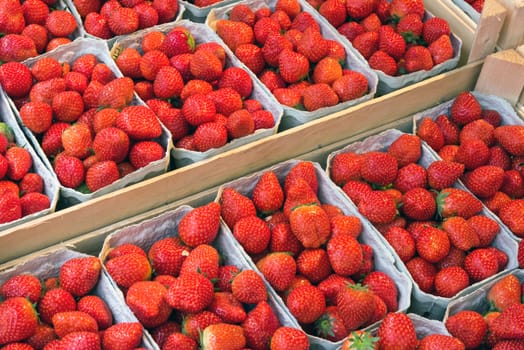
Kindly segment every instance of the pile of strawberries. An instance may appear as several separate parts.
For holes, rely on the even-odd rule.
[[[401,313],[388,313],[378,327],[375,332],[367,331],[352,332],[344,341],[340,350],[363,349],[377,350],[382,349],[425,350],[443,349],[454,350],[464,350],[465,346],[461,339],[450,335],[438,333],[426,333],[427,331],[422,323],[416,324],[412,318],[412,316]]]
[[[487,108],[482,108],[478,101],[472,93],[466,91],[459,94],[453,101],[448,113],[440,115],[435,118],[426,117],[421,119],[417,127],[417,134],[428,143],[431,148],[437,152],[441,158],[462,164],[465,170],[461,179],[471,192],[480,199],[492,212],[496,214],[509,229],[519,238],[524,237],[524,125],[506,125],[498,111]]]
[[[104,263],[108,272],[124,293],[127,305],[143,325],[150,331],[153,338],[162,350],[189,349],[240,349],[246,347],[256,349],[308,349],[309,343],[307,336],[302,330],[282,325],[271,305],[265,283],[261,275],[250,269],[241,269],[235,265],[222,263],[221,254],[234,254],[234,252],[220,252],[212,244],[219,233],[221,206],[214,201],[186,212],[178,224],[178,235],[155,240],[147,250],[134,243],[125,243],[110,250]]]
[[[85,31],[94,36],[104,39],[109,39],[115,36],[129,34],[138,30],[169,22],[174,21],[179,11],[179,5],[178,0],[154,0],[150,1],[134,0],[72,0],[75,8],[82,20]]]
[[[138,349],[142,342],[143,326],[137,322],[114,323],[112,311],[102,297],[91,293],[99,281],[102,265],[97,257],[76,257],[68,260],[60,267],[58,276],[41,281],[37,276],[30,274],[17,274],[6,280],[0,288],[0,293],[4,300],[0,305],[0,345],[4,349],[78,349],[92,350],[111,349]]]
[[[258,269],[277,293],[281,296],[290,312],[308,333],[335,342],[341,340],[351,332],[379,321],[389,312],[398,311],[398,289],[394,280],[384,272],[374,270],[374,248],[358,241],[363,226],[358,217],[344,214],[341,208],[333,204],[321,203],[318,197],[319,183],[313,162],[301,161],[292,166],[281,183],[274,171],[269,170],[262,173],[249,195],[241,193],[232,187],[225,187],[221,194],[222,217],[246,252],[253,259]]]
[[[390,76],[396,76],[417,71],[429,71],[435,66],[452,58],[455,54],[450,37],[451,32],[449,25],[445,19],[438,17],[427,18],[423,0],[366,0],[352,1],[330,0],[307,0],[311,5],[318,9],[319,13],[343,35],[350,41],[353,46],[368,62],[371,68],[381,71]]]
[[[345,68],[346,54],[345,49],[339,41],[325,38],[319,23],[311,13],[302,10],[298,0],[277,0],[273,9],[264,6],[256,10],[251,9],[248,4],[236,4],[231,10],[227,19],[218,19],[214,25],[217,33],[238,58],[252,71],[273,94],[281,104],[301,110],[312,111],[362,97],[369,91],[369,83],[365,75],[349,68]]]
[[[467,300],[464,301],[466,307],[450,315],[445,321],[446,327],[451,334],[461,340],[465,345],[467,349],[485,348],[494,349],[524,349],[524,306],[522,299],[524,285],[515,274],[508,274],[491,285],[485,296],[484,303],[480,300],[474,302],[479,306],[474,309],[468,309]]]
[[[132,104],[134,93],[134,83],[129,77],[117,78],[109,66],[102,62],[93,54],[85,54],[78,57],[72,62],[63,62],[51,57],[41,57],[30,67],[18,62],[10,62],[0,66],[0,82],[6,93],[12,98],[19,109],[21,121],[36,137],[42,150],[51,163],[61,185],[87,193],[93,192],[150,163],[164,158],[166,151],[162,145],[157,141],[162,134],[162,126],[155,114],[145,106]]]
[[[0,3],[0,32],[4,35],[0,39],[0,61],[4,62],[15,61],[21,61],[27,58],[36,56],[44,52],[49,51],[58,46],[69,43],[74,39],[74,33],[78,29],[78,25],[72,13],[64,9],[56,8],[60,0],[27,0],[23,1],[15,0],[2,0]]]
[[[350,198],[360,211],[380,232],[394,250],[422,291],[446,298],[452,297],[468,286],[494,275],[506,267],[508,260],[507,254],[492,244],[500,229],[498,222],[482,214],[482,202],[468,191],[453,186],[464,173],[464,164],[447,160],[435,160],[426,167],[418,164],[424,154],[420,137],[410,134],[401,134],[383,151],[352,152],[338,153],[332,159],[330,177]]]
[[[154,30],[147,32],[141,39],[139,47],[125,47],[115,56],[115,62],[125,76],[134,79],[136,92],[158,116],[161,121],[171,133],[175,147],[200,152],[222,147],[232,140],[253,134],[256,130],[273,128],[277,117],[263,107],[261,102],[253,97],[253,82],[250,76],[244,69],[232,65],[223,48],[219,43],[201,38],[196,39],[188,28],[181,24],[165,32]]]
[[[0,224],[4,224],[41,211],[50,208],[51,203],[49,198],[44,192],[44,180],[41,175],[33,171],[33,159],[30,152],[25,148],[15,143],[14,135],[12,129],[6,124],[0,121]]]

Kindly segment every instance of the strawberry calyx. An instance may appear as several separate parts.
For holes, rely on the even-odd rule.
[[[4,135],[7,139],[9,143],[14,142],[14,133],[11,127],[5,123],[4,122],[0,122],[0,134]]]
[[[369,331],[352,331],[348,336],[344,342],[344,344],[348,344],[347,349],[370,350],[376,349],[376,345],[380,338],[373,336]],[[343,345],[342,349],[346,349],[345,345]]]
[[[329,336],[333,337],[334,336],[334,332],[332,328],[333,324],[336,320],[327,312],[315,321],[315,328],[317,335],[323,338],[327,338]]]

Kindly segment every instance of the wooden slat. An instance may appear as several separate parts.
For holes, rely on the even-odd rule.
[[[282,161],[296,157],[389,123],[452,98],[462,91],[472,89],[480,71],[482,63],[478,62],[434,77],[364,103],[303,125],[281,132],[269,137],[203,161],[174,170],[167,173],[141,182],[107,195],[59,211],[28,223],[0,232],[0,263],[58,243],[63,242],[122,220],[168,204],[206,190],[243,175]]]
[[[507,15],[507,11],[505,7],[501,5],[499,1],[495,0],[486,0],[478,23],[477,23],[471,48],[469,53],[468,62],[472,62],[484,58],[495,51],[503,25]]]
[[[483,67],[476,84],[475,90],[488,94],[496,95],[504,98],[514,105],[519,101],[524,85],[524,57],[519,54],[515,49],[509,49],[489,55],[485,60]]]
[[[518,45],[523,43],[524,37],[524,0],[499,0],[502,5],[505,6],[508,12],[499,38],[499,47],[504,50],[517,47]]]

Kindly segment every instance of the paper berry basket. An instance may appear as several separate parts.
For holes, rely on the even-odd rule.
[[[391,245],[377,229],[375,226],[370,223],[372,229],[381,239],[395,258],[395,263],[399,269],[408,275],[413,284],[413,294],[411,306],[409,311],[433,319],[441,319],[449,303],[454,300],[470,293],[496,277],[501,271],[497,274],[480,281],[471,284],[451,298],[444,297],[423,291],[410,273],[406,265],[400,258]],[[405,133],[396,129],[390,129],[381,133],[369,137],[361,141],[353,143],[329,155],[327,163],[327,173],[331,174],[333,159],[337,154],[352,152],[359,153],[363,153],[371,151],[384,151],[400,136]],[[490,245],[504,252],[508,258],[508,262],[505,269],[511,269],[517,266],[516,256],[517,246],[516,242],[510,235],[504,225],[500,225],[500,230]],[[438,159],[424,142],[422,144],[422,152],[418,164],[427,169],[430,164]],[[478,214],[485,216],[498,222],[493,214],[483,206],[482,211]],[[457,182],[452,186],[468,191],[460,182]],[[351,201],[352,205],[356,205]]]
[[[149,219],[129,224],[127,227],[120,229],[107,236],[105,240],[99,256],[102,262],[106,261],[111,250],[121,245],[131,243],[139,246],[147,252],[156,241],[170,237],[176,237],[178,234],[178,226],[183,218],[195,208],[188,205],[183,205],[172,210],[167,211],[159,215]],[[219,231],[215,239],[212,244],[218,251],[221,257],[221,265],[233,265],[239,268],[239,270],[253,269],[246,259],[241,253],[238,244],[231,235],[224,222],[221,220]],[[281,325],[295,328],[299,327],[293,317],[268,293],[268,302],[274,311],[279,320]],[[113,278],[109,277],[117,295],[122,302],[126,301],[124,295],[116,283]],[[104,265],[103,269],[110,276]],[[263,282],[268,286],[267,282]]]
[[[91,257],[92,255],[81,253],[74,250],[70,247],[63,246],[55,249],[40,253],[35,253],[26,257],[24,261],[14,266],[6,264],[8,267],[4,269],[0,266],[0,286],[4,284],[8,279],[16,275],[23,274],[28,274],[36,276],[42,283],[47,279],[59,276],[60,267],[69,260],[75,258]],[[105,301],[111,312],[113,317],[113,324],[128,322],[139,322],[136,318],[118,297],[112,285],[109,277],[101,271],[98,283],[88,295],[95,295],[100,297]],[[150,349],[158,349],[147,331],[143,331],[141,346]]]
[[[329,107],[323,107],[313,111],[301,110],[283,105],[284,111],[284,115],[281,128],[286,129],[306,123],[319,118],[359,104],[369,100],[373,98],[377,91],[378,78],[375,72],[372,70],[350,50],[346,49],[346,59],[343,68],[353,70],[363,74],[368,79],[368,90],[366,94],[361,97],[343,102],[337,104]],[[225,6],[212,9],[206,19],[206,24],[216,32],[216,22],[221,19],[228,19],[230,13],[233,7],[238,4],[248,4],[253,11],[262,8],[268,7],[274,12],[277,1],[273,0],[266,1],[262,0],[249,1],[251,2],[239,1]],[[303,12],[309,12],[318,23],[320,27],[322,36],[326,39],[335,40],[341,42],[340,37],[332,27],[328,26],[326,22],[321,19],[317,12],[304,1],[298,0]],[[272,94],[264,84],[263,86],[270,94]],[[254,78],[258,79],[254,73],[250,71]]]
[[[248,98],[258,100],[264,109],[272,113],[274,122],[274,126],[270,128],[264,128],[256,130],[252,134],[237,138],[231,140],[223,146],[218,148],[212,148],[206,151],[201,152],[177,147],[173,147],[172,154],[176,167],[180,167],[206,159],[210,158],[271,135],[277,132],[283,116],[283,109],[264,88],[262,84],[256,79],[252,79],[253,83],[252,95]],[[111,49],[112,56],[116,58],[121,50],[128,48],[134,48],[141,52],[141,41],[144,35],[153,31],[159,31],[166,34],[175,28],[179,27],[183,27],[189,30],[194,38],[197,45],[201,43],[212,42],[219,42],[226,50],[226,62],[225,67],[239,67],[247,70],[231,52],[229,52],[218,36],[204,24],[198,23],[194,23],[188,20],[182,20],[177,22],[164,24],[146,29],[125,37],[120,38],[115,41]]]
[[[342,210],[344,214],[358,217],[362,224],[362,231],[358,239],[362,244],[370,245],[373,249],[374,271],[381,271],[389,275],[396,284],[398,292],[398,310],[404,312],[410,307],[411,299],[412,283],[407,276],[396,268],[393,257],[371,226],[336,187],[323,170],[318,163],[313,163],[318,182],[318,198],[321,204],[325,203],[337,206]],[[255,187],[263,173],[270,171],[274,172],[282,185],[286,176],[292,168],[302,161],[298,160],[288,160],[247,176],[232,181],[224,184],[220,187],[215,201],[220,202],[225,189],[231,188],[250,198]],[[343,341],[331,341],[309,333],[310,349],[337,349]],[[251,267],[258,270],[256,263],[237,240],[238,248],[249,261]],[[275,289],[270,288],[271,292],[282,307],[288,309],[280,294]],[[370,324],[366,329],[374,326]],[[227,229],[233,231],[232,227]]]
[[[86,193],[77,189],[60,185],[60,193],[59,208],[67,207],[93,199],[130,185],[166,172],[169,166],[170,160],[170,154],[172,147],[171,135],[167,129],[162,126],[162,133],[158,140],[165,152],[162,159],[152,162],[145,166],[136,170],[106,186],[99,189],[94,192]],[[71,63],[77,58],[87,54],[95,55],[99,62],[106,64],[117,78],[122,76],[109,54],[105,41],[83,38],[79,38],[72,43],[55,49],[53,51],[25,61],[23,63],[30,68],[41,58],[48,57],[56,58],[60,62],[66,62]],[[44,152],[37,136],[24,125],[20,117],[19,108],[11,98],[9,98],[9,104],[14,112],[17,120],[21,128],[48,169],[54,172],[52,161]],[[130,105],[144,105],[135,93],[134,97]]]
[[[32,166],[30,172],[34,172],[41,176],[44,183],[43,192],[49,199],[50,205],[47,209],[28,215],[24,216],[17,220],[0,224],[0,231],[6,230],[12,227],[46,215],[55,211],[58,202],[60,186],[56,177],[46,166],[38,155],[36,150],[32,147],[27,138],[18,124],[13,111],[9,108],[8,98],[3,89],[0,88],[0,121],[10,127],[14,135],[14,140],[17,145],[26,148],[31,155],[32,161]]]

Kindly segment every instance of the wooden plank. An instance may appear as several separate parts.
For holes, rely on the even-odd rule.
[[[177,169],[81,204],[61,210],[37,220],[0,232],[0,263],[58,243],[63,242],[114,223],[206,190],[238,177],[266,167],[273,164],[307,153],[397,120],[450,99],[462,91],[472,89],[482,66],[482,62],[477,62],[434,77],[364,103],[297,127],[281,132],[269,137],[203,161]]]
[[[502,50],[507,49],[514,48],[523,43],[524,37],[524,0],[499,0],[502,5],[505,6],[508,12],[499,38],[499,46]]]
[[[475,90],[488,94],[492,94],[504,98],[514,105],[518,102],[524,86],[524,57],[519,54],[515,49],[508,49],[490,55],[486,58],[475,87]]]
[[[483,10],[477,23],[472,45],[469,53],[468,62],[473,62],[480,59],[484,59],[488,55],[494,52],[507,14],[507,9],[496,0],[486,0],[484,4]]]
[[[468,16],[450,0],[440,0],[438,1],[425,1],[425,5],[428,11],[434,15],[446,19],[450,26],[451,31],[461,38],[463,42],[461,52],[461,57],[459,63],[460,66],[472,61],[469,60],[469,55],[472,49],[475,38],[476,25],[470,17]]]
[[[521,93],[519,101],[517,105],[517,110],[522,118],[524,118],[524,86],[523,89]],[[517,47],[516,50],[523,58],[524,56],[524,45],[521,45]]]

